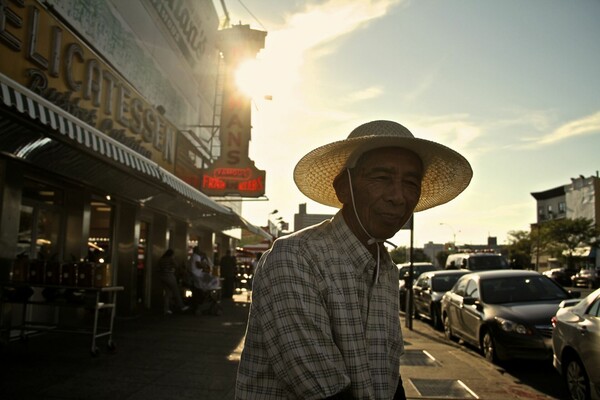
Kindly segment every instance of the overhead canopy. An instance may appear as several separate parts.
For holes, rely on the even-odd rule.
[[[252,224],[240,216],[240,220],[241,222],[248,231],[265,239],[269,240],[273,240],[273,237],[267,232],[263,229]]]
[[[590,246],[581,246],[583,247],[578,247],[574,249],[572,253],[570,255],[574,257],[591,257],[595,256],[595,252],[593,253],[594,248]],[[565,256],[569,256],[569,250],[564,250],[562,254]]]
[[[222,230],[239,227],[259,230],[229,208],[218,203],[147,158],[85,123],[43,98],[23,87],[0,73],[0,152],[12,158],[64,176],[78,182],[83,182],[109,194],[118,195],[204,225],[215,230]]]

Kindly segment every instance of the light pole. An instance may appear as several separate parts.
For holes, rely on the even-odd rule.
[[[453,234],[453,244],[455,248],[456,246],[456,232],[453,227],[453,226],[447,223],[441,222],[440,225],[444,225],[449,227],[452,230]]]

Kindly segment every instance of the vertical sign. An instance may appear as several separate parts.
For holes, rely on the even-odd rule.
[[[239,90],[235,82],[235,72],[242,61],[255,57],[258,51],[263,48],[266,32],[249,29],[249,25],[237,25],[219,32],[218,44],[223,53],[226,66],[226,73],[224,82],[220,132],[221,153],[218,159],[208,168],[203,171],[201,182],[201,189],[205,194],[218,196],[229,195],[238,195],[244,197],[259,197],[265,194],[265,171],[258,170],[250,159],[248,153],[251,136],[251,109],[250,98]]]

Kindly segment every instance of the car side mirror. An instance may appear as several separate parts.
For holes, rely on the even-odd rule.
[[[473,305],[477,303],[478,301],[478,299],[474,297],[466,297],[464,298],[463,299],[463,304],[466,305]]]

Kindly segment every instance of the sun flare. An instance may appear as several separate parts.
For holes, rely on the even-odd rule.
[[[258,60],[252,59],[244,62],[239,66],[235,74],[236,83],[242,92],[254,99],[262,98],[268,95],[270,95],[268,87],[269,80],[268,79],[268,73]]]

